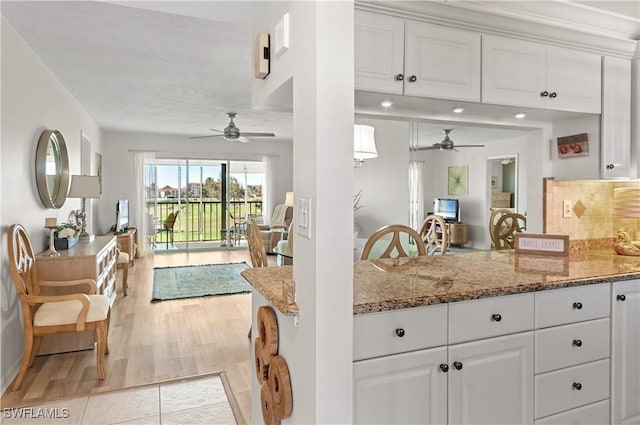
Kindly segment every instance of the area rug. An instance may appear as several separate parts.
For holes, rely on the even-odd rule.
[[[239,273],[248,267],[246,262],[241,263],[213,264],[194,266],[181,266],[154,268],[153,288],[151,301],[157,301],[219,295],[251,292],[251,287]]]

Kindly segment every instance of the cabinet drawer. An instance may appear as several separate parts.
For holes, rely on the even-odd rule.
[[[609,283],[592,285],[537,292],[535,294],[535,322],[536,328],[542,328],[576,322],[601,318],[608,317],[610,313],[609,298]]]
[[[539,330],[535,330],[535,355],[536,363],[535,370],[536,374],[602,359],[608,358],[610,350],[610,330],[609,318],[590,321]]]
[[[599,402],[554,415],[535,421],[535,425],[563,425],[567,424],[584,425],[600,425],[609,423],[609,400],[605,400],[600,402]]]
[[[609,360],[607,359],[535,376],[535,418],[539,418],[609,398]]]
[[[432,306],[406,309],[360,315],[355,315],[353,328],[354,342],[354,360],[357,360],[445,345],[447,340],[447,303]]]
[[[534,315],[534,297],[532,293],[495,297],[483,299],[451,303],[449,307],[449,343],[454,343],[502,335],[524,331],[533,329]]]

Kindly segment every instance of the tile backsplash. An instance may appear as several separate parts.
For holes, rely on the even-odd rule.
[[[640,240],[640,217],[630,218],[615,218],[612,214],[613,209],[614,189],[622,187],[630,187],[640,189],[640,181],[583,180],[569,181],[556,181],[552,179],[544,179],[543,219],[544,233],[555,234],[569,234],[573,245],[579,241],[583,242],[599,240],[598,246],[612,241],[615,232],[622,227],[635,240]],[[571,217],[565,218],[563,212],[565,200],[571,201]]]

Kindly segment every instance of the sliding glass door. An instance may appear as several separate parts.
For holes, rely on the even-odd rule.
[[[148,187],[147,205],[149,214],[155,217],[156,232],[153,240],[156,251],[213,249],[246,246],[246,239],[242,231],[248,217],[259,217],[262,213],[262,194],[265,176],[265,167],[264,162],[187,159],[157,159],[154,163],[148,165],[148,173],[156,177],[153,187]]]

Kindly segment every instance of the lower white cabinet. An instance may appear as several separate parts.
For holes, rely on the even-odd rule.
[[[640,280],[632,280],[614,283],[611,302],[612,306],[612,337],[611,372],[612,376],[611,391],[611,400],[612,404],[611,419],[611,424],[640,424]]]
[[[449,424],[529,424],[533,422],[533,349],[534,339],[533,332],[521,333],[449,346],[449,385],[448,398]]]
[[[447,363],[447,347],[441,347],[387,356],[355,362],[353,371],[354,393],[354,423],[359,424],[443,424],[447,422],[447,374],[441,370],[441,366]]]

